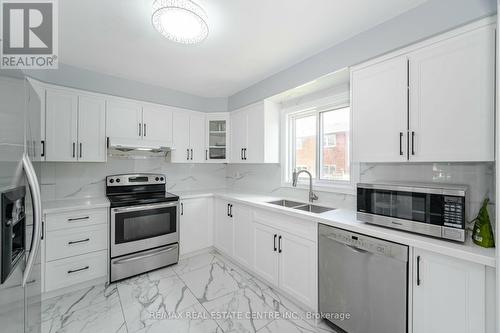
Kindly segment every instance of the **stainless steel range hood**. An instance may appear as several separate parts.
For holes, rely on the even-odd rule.
[[[166,157],[171,150],[170,144],[161,144],[153,142],[141,141],[125,141],[117,139],[108,138],[108,156],[136,159],[147,158],[162,158]]]

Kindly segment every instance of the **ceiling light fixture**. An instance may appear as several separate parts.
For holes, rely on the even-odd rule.
[[[192,1],[188,0],[155,0],[153,4],[152,23],[155,29],[165,37],[176,42],[186,44],[196,44],[202,42],[208,35],[208,31],[207,16],[203,8]]]

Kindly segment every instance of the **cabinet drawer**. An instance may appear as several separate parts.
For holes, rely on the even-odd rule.
[[[105,276],[107,272],[106,266],[107,260],[107,250],[97,252],[78,256],[54,261],[46,263],[45,268],[45,291],[47,292],[73,285]]]
[[[67,212],[58,214],[46,214],[46,227],[47,231],[57,230],[61,229],[82,227],[85,226],[100,224],[106,224],[108,217],[108,208],[103,208],[99,209],[77,210],[71,212]]]
[[[50,261],[74,256],[106,249],[107,247],[107,224],[101,224],[94,226],[68,229],[47,232],[46,239],[46,261]]]

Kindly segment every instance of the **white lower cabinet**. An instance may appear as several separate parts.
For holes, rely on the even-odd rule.
[[[252,248],[253,252],[254,261],[252,266],[254,271],[264,279],[276,285],[279,283],[279,259],[277,251],[278,231],[275,229],[263,224],[257,223],[253,223],[253,231],[254,243]]]
[[[317,243],[285,232],[280,232],[278,238],[279,252],[279,284],[280,288],[300,301],[305,304],[314,307],[316,303],[317,295],[317,286],[316,282],[317,278]]]
[[[233,256],[233,242],[234,238],[233,229],[233,221],[231,215],[232,203],[221,199],[216,199],[215,206],[215,226],[214,243],[215,247],[226,255]]]
[[[301,302],[315,309],[317,305],[317,266],[316,262],[317,258],[317,243],[307,239],[291,234],[280,229],[271,227],[258,222],[253,222],[253,229],[254,244],[253,248],[254,256],[253,269],[266,280],[282,289],[282,290]]]
[[[413,333],[427,333],[431,332],[452,333],[485,333],[485,266],[418,249],[414,250],[413,298]]]
[[[249,207],[241,205],[233,205],[231,211],[233,223],[234,251],[234,258],[239,262],[246,267],[251,267],[253,260],[253,254],[252,247],[253,243],[252,224],[252,211]]]
[[[43,291],[50,292],[70,286],[106,277],[107,273],[109,228],[108,219],[108,208],[97,208],[95,209],[83,209],[59,213],[45,214],[44,221],[44,240],[42,244],[42,271],[44,284]]]
[[[193,198],[191,199],[182,199],[180,203],[181,207],[179,226],[180,240],[180,255],[197,251],[212,246],[213,242],[213,221],[211,213],[212,209],[211,208],[212,198]]]

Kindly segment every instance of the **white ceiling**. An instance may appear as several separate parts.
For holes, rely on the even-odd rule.
[[[151,23],[151,0],[59,0],[60,61],[66,64],[116,76],[160,86],[205,97],[227,97],[342,41],[373,27],[422,3],[427,0],[221,0],[217,1],[195,0],[206,9],[209,19],[210,35],[202,44],[194,46],[179,45],[167,40],[153,29]]]

